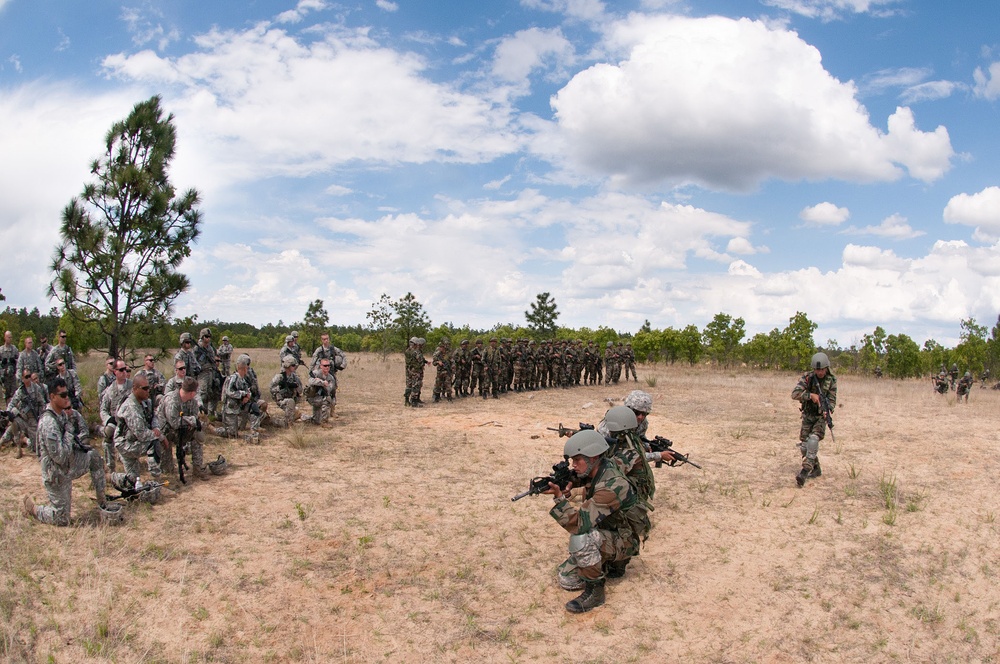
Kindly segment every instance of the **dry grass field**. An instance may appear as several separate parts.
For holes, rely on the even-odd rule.
[[[257,447],[210,437],[205,458],[226,454],[231,473],[182,487],[172,478],[175,494],[155,506],[131,505],[125,526],[100,526],[86,478],[74,483],[74,525],[64,530],[30,521],[19,510],[23,494],[45,501],[36,460],[0,454],[0,659],[16,662],[674,662],[983,662],[1000,660],[1000,523],[1000,393],[975,387],[969,404],[933,394],[929,383],[840,377],[835,435],[821,447],[823,477],[796,489],[798,409],[789,397],[797,375],[679,367],[640,367],[640,386],[655,397],[649,433],[665,435],[703,467],[660,468],[652,536],[623,579],[608,582],[606,605],[584,615],[569,615],[562,606],[574,595],[556,587],[553,568],[566,556],[567,536],[548,515],[548,496],[509,500],[560,458],[563,440],[545,427],[598,421],[610,403],[635,387],[634,383],[506,395],[499,400],[469,398],[413,410],[402,407],[403,360],[361,354],[340,375],[338,419],[329,429],[298,424],[289,432],[271,431]],[[277,351],[252,353],[263,382],[277,370]],[[91,385],[102,358],[87,359]]]

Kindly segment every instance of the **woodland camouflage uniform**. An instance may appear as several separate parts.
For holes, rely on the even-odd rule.
[[[426,361],[423,354],[422,346],[425,341],[421,338],[414,337],[409,340],[409,345],[404,354],[405,362],[405,382],[404,405],[418,405],[422,403],[420,399]]]
[[[447,342],[442,341],[432,356],[432,365],[436,367],[435,385],[433,391],[433,399],[436,403],[443,397],[450,401],[452,400],[452,391],[453,367]]]

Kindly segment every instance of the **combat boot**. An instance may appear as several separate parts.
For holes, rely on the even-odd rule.
[[[414,400],[411,399],[410,405],[415,408],[423,407],[425,403],[418,399]]]
[[[624,577],[626,572],[626,568],[630,561],[630,557],[620,561],[614,561],[610,562],[605,565],[606,578],[615,579]]]
[[[807,477],[811,478],[816,478],[822,475],[820,464],[817,458],[812,470]]]
[[[565,605],[567,610],[572,613],[583,613],[605,604],[605,580],[602,578],[598,580],[587,580],[585,588],[582,594],[570,601]]]
[[[796,477],[796,482],[799,487],[804,486],[807,478],[810,477],[813,470],[813,463],[806,459],[804,459],[800,470]]]

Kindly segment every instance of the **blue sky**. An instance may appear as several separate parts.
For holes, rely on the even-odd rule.
[[[204,231],[183,269],[193,281],[174,313],[257,323],[299,320],[311,299],[323,299],[334,323],[361,323],[378,295],[414,293],[435,323],[519,323],[537,292],[552,292],[563,324],[635,331],[647,318],[654,327],[705,325],[719,311],[744,318],[750,334],[784,326],[798,310],[819,324],[815,339],[849,345],[875,327],[954,345],[965,317],[992,327],[1000,310],[1000,3],[899,0],[789,0],[684,2],[653,0],[607,3],[596,0],[421,1],[95,2],[0,0],[0,284],[11,305],[50,307],[45,294],[61,210],[82,189],[109,126],[154,93],[174,116],[180,139],[171,175],[178,188],[197,187],[203,196]]]

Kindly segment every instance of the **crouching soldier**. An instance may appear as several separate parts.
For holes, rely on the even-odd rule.
[[[638,555],[641,542],[645,540],[651,526],[646,510],[615,461],[605,456],[610,446],[604,436],[595,430],[582,430],[570,437],[565,444],[564,452],[575,475],[574,484],[578,482],[585,488],[584,500],[579,507],[573,507],[567,500],[569,489],[564,491],[554,483],[550,483],[548,493],[554,495],[555,503],[549,514],[570,533],[569,558],[559,566],[559,585],[566,590],[583,590],[582,594],[565,605],[571,613],[583,613],[602,605],[605,600],[605,576],[618,577],[624,575],[624,568],[632,556]]]
[[[8,443],[14,444],[17,448],[16,456],[20,458],[23,454],[22,449],[22,437],[26,437],[31,451],[36,452],[37,425],[40,417],[43,413],[49,400],[46,390],[37,383],[33,381],[31,371],[25,370],[21,376],[22,382],[14,393],[9,405],[9,415],[10,423],[0,439],[0,447]]]
[[[140,459],[145,455],[150,475],[157,479],[162,473],[161,462],[171,469],[173,461],[169,458],[167,441],[160,429],[152,403],[148,381],[144,376],[138,375],[132,381],[132,393],[122,403],[116,412],[117,427],[115,435],[115,447],[122,461],[124,473],[138,479],[141,475]]]
[[[254,442],[259,441],[259,430],[261,415],[260,405],[253,397],[250,381],[247,376],[250,363],[250,356],[242,353],[236,360],[236,371],[226,379],[223,389],[224,408],[223,413],[223,427],[219,431],[221,435],[236,438],[241,429],[248,429],[249,440]]]
[[[200,386],[199,381],[191,377],[185,377],[180,388],[164,395],[157,410],[157,419],[162,427],[162,431],[168,442],[175,446],[175,450],[190,451],[194,475],[200,479],[208,480],[208,471],[203,460],[203,452],[204,434],[198,416],[201,406],[198,394]],[[178,470],[180,474],[183,469],[179,467]]]
[[[282,371],[275,375],[270,384],[270,391],[275,403],[284,411],[284,427],[289,428],[296,418],[296,405],[302,394],[302,384],[296,373],[297,364],[292,356],[286,356],[282,361]]]
[[[106,501],[104,463],[99,453],[88,445],[73,437],[74,428],[68,418],[70,407],[69,391],[65,380],[58,377],[53,379],[49,388],[49,402],[39,421],[38,430],[38,441],[43,482],[50,504],[45,506],[36,506],[29,495],[23,499],[25,514],[44,523],[62,526],[70,525],[72,480],[90,473],[98,504],[103,507]]]

